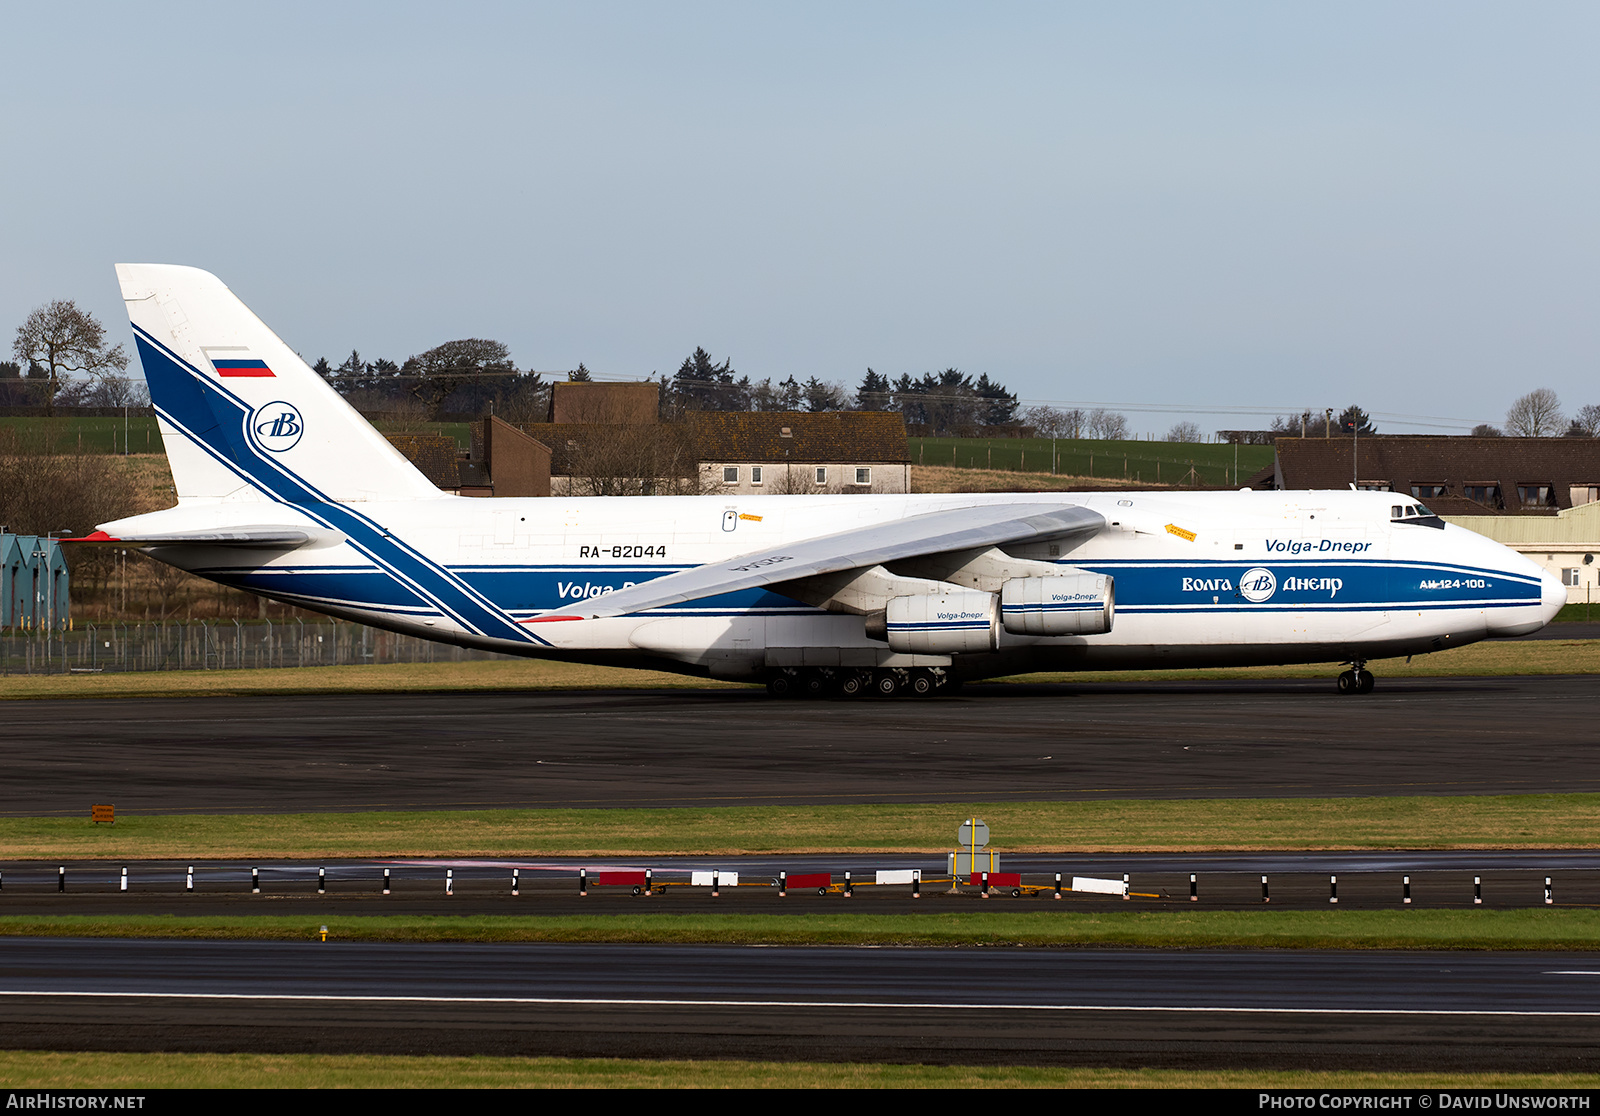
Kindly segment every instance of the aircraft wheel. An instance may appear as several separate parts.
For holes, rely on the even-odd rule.
[[[1375,685],[1375,677],[1371,672],[1361,671],[1359,676],[1357,692],[1363,694],[1370,693],[1373,689]]]
[[[817,890],[817,894],[820,896],[826,896],[828,892],[828,887],[819,887]]]
[[[839,683],[839,692],[842,697],[851,699],[863,696],[868,689],[870,679],[858,672],[850,672],[842,676]]]
[[[801,695],[807,698],[815,698],[823,696],[826,692],[828,687],[828,680],[819,670],[808,670],[800,676],[798,688]]]
[[[777,698],[787,698],[793,696],[794,690],[794,680],[791,676],[784,674],[776,674],[768,681],[767,688],[770,696]]]
[[[634,886],[632,889],[632,895],[636,897],[642,895],[642,888],[638,886]]]
[[[1359,681],[1354,671],[1348,670],[1338,676],[1337,685],[1339,693],[1348,695],[1358,692]]]
[[[1020,888],[1014,889],[1011,892],[1012,897],[1021,898],[1022,892]]]
[[[936,688],[935,680],[931,673],[925,670],[918,670],[912,674],[908,687],[912,696],[919,698],[927,698],[932,696]]]
[[[893,698],[899,691],[902,685],[898,676],[894,671],[882,671],[875,677],[873,685],[875,694],[881,698]]]

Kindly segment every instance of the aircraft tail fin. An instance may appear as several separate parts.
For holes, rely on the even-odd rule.
[[[444,495],[241,302],[219,279],[204,270],[174,265],[118,264],[116,268],[179,497],[267,498],[295,504],[433,498]]]

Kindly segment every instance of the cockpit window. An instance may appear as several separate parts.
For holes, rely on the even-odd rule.
[[[1391,505],[1391,521],[1442,529],[1445,525],[1444,521],[1426,505],[1421,504]]]

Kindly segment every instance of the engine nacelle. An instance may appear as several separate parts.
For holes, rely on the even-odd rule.
[[[903,653],[944,654],[993,651],[998,647],[1000,630],[999,603],[995,594],[973,591],[964,591],[938,595],[899,596],[889,599],[885,612],[886,639],[892,650]]]
[[[1114,580],[1107,576],[1083,572],[1075,574],[1032,578],[1016,578],[1006,581],[1002,587],[1001,602],[1002,621],[1006,631],[1016,635],[1050,636],[1099,634],[1111,631],[1114,617]]]

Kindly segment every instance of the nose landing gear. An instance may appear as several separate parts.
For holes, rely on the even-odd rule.
[[[1369,694],[1375,686],[1375,676],[1365,669],[1365,660],[1351,663],[1352,668],[1338,675],[1337,686],[1340,694]]]

